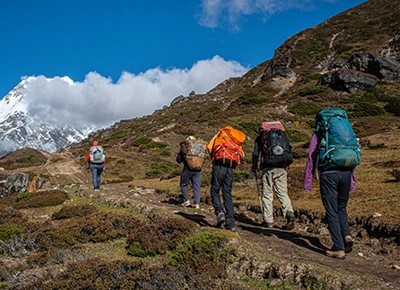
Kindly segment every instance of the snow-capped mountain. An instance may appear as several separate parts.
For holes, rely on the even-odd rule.
[[[82,140],[96,129],[93,125],[52,124],[46,123],[31,114],[28,110],[28,101],[26,98],[26,89],[29,82],[35,78],[33,76],[23,80],[0,101],[0,156],[24,147],[29,147],[50,152],[54,152],[71,144]],[[74,84],[68,77],[64,77],[63,80],[69,83]]]

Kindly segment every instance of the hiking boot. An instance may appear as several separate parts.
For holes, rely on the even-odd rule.
[[[101,191],[98,189],[94,189],[94,191],[99,192],[97,191]]]
[[[225,222],[225,216],[224,211],[223,213],[222,211],[218,214],[217,219],[215,226],[219,228],[221,228],[221,227]]]
[[[200,205],[198,204],[194,204],[194,208],[197,209],[201,208],[200,207]]]
[[[186,207],[190,206],[190,201],[188,200],[182,203],[181,204],[182,207]]]
[[[332,251],[331,249],[327,249],[325,253],[329,257],[340,259],[345,259],[345,251],[341,250],[337,251]]]
[[[345,253],[349,253],[352,252],[352,248],[354,244],[354,242],[351,236],[350,235],[346,235],[348,236],[345,236]]]
[[[283,229],[287,230],[291,230],[294,229],[295,226],[294,225],[295,217],[293,212],[292,211],[288,211],[286,214],[286,216],[287,224],[283,226]]]
[[[225,229],[229,230],[233,232],[236,232],[236,227],[234,226],[230,226],[226,225],[225,228]]]
[[[265,222],[262,222],[261,226],[267,228],[273,228],[273,223],[269,223],[264,221]]]
[[[294,213],[292,211],[288,211],[286,214],[286,219],[288,224],[293,222],[294,224],[295,218]]]

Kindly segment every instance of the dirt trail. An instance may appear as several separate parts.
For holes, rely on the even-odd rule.
[[[302,224],[298,218],[293,231],[286,231],[281,228],[285,220],[281,217],[275,219],[277,226],[272,229],[262,228],[259,223],[260,215],[245,209],[238,205],[235,209],[235,217],[237,224],[237,233],[243,239],[251,243],[257,244],[273,257],[294,264],[299,263],[326,266],[338,271],[340,270],[376,281],[386,289],[400,289],[400,270],[395,270],[394,265],[400,266],[400,257],[397,245],[390,245],[392,252],[379,255],[376,250],[363,240],[356,238],[353,252],[346,255],[345,261],[324,256],[324,251],[329,245],[329,236],[316,235],[307,231],[308,224]],[[127,184],[107,184],[107,189],[102,193],[103,199],[117,199],[130,200],[130,205],[149,209],[153,208],[172,212],[191,220],[202,226],[213,226],[215,219],[212,206],[202,201],[200,209],[180,207],[173,196],[165,193],[157,193],[153,190],[127,189]],[[119,197],[113,196],[108,192],[120,192]]]

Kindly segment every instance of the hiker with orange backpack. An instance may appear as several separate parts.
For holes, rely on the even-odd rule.
[[[280,121],[264,121],[259,128],[259,135],[255,140],[252,158],[252,171],[256,176],[258,167],[259,157],[261,155],[260,169],[263,171],[262,180],[262,209],[263,219],[262,226],[269,228],[273,228],[273,198],[274,190],[282,206],[283,215],[286,217],[287,222],[283,229],[292,230],[294,226],[295,217],[289,196],[287,190],[287,173],[286,168],[293,162],[292,149],[283,126]]]
[[[215,214],[217,218],[215,226],[220,228],[225,223],[225,228],[232,231],[236,231],[236,225],[234,217],[234,209],[232,197],[232,187],[234,175],[234,170],[244,156],[242,145],[246,139],[246,135],[240,131],[235,129],[230,126],[227,126],[219,131],[212,139],[209,143],[207,147],[211,157],[213,165],[212,168],[212,176],[210,193]],[[223,205],[221,202],[220,191],[222,191]]]
[[[105,158],[105,154],[104,150],[102,146],[99,146],[98,141],[93,141],[92,146],[88,151],[86,159],[89,165],[89,167],[92,173],[92,181],[94,189],[94,191],[100,191],[101,175],[105,167],[106,162]]]

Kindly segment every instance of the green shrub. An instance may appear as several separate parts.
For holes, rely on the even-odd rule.
[[[158,175],[167,173],[173,171],[173,169],[171,166],[159,164],[156,164],[152,165],[151,169],[146,172],[146,176],[153,177]]]
[[[266,86],[263,87],[258,90],[261,92],[265,92],[267,93],[275,91],[276,90],[272,87]]]
[[[17,195],[16,200],[17,201],[27,198],[33,194],[30,192],[22,192],[24,193],[19,193],[21,194]]]
[[[37,192],[29,195],[22,199],[17,200],[13,206],[13,207],[17,209],[36,208],[48,206],[53,206],[61,204],[69,198],[68,194],[64,191],[60,190],[48,190],[50,191]]]
[[[89,215],[95,212],[99,212],[95,206],[88,204],[81,204],[83,205],[64,206],[57,212],[53,212],[52,219],[54,220],[58,220],[70,218],[75,217],[84,217]]]
[[[342,44],[339,44],[335,46],[335,48],[338,54],[341,54],[351,50],[352,48],[352,46],[350,46]]]
[[[167,156],[165,157],[171,156],[171,152],[169,150],[165,149],[161,151],[160,154],[162,156]]]
[[[227,267],[236,253],[232,246],[227,246],[227,237],[221,232],[214,231],[212,232],[202,232],[187,238],[172,252],[170,264],[174,266],[184,265],[190,268],[198,274],[206,273],[215,277],[225,277]]]
[[[240,104],[247,105],[256,105],[261,104],[268,101],[269,99],[264,97],[260,97],[257,93],[253,92],[249,92],[241,96],[238,100]]]
[[[307,82],[311,80],[319,80],[321,76],[321,74],[317,73],[313,73],[315,74],[310,74],[305,77],[304,80]]]
[[[295,114],[304,115],[315,115],[317,112],[321,110],[321,109],[319,106],[312,103],[304,102],[297,102],[293,104],[292,104],[288,107],[288,111]]]
[[[214,113],[219,111],[220,109],[218,105],[213,105],[207,108],[207,112],[209,112]]]
[[[209,123],[210,127],[211,126],[215,125],[219,123],[219,120],[210,120]]]
[[[381,115],[385,113],[385,111],[383,108],[371,103],[363,102],[362,103],[361,101],[356,103],[353,107],[349,109],[349,111],[353,117],[376,116]]]
[[[22,163],[21,162],[21,167],[28,167],[38,165],[44,164],[46,162],[41,158],[33,156],[25,156]]]
[[[20,235],[24,233],[25,231],[25,227],[22,226],[17,224],[12,224],[10,225],[0,225],[0,240],[4,242],[8,241],[12,236],[16,235]]]
[[[248,121],[244,120],[239,122],[239,126],[240,126],[248,133],[256,133],[254,134],[258,135],[258,131],[260,124],[260,122],[252,121]]]
[[[369,143],[368,148],[374,150],[378,149],[382,149],[385,148],[385,144],[384,143],[381,143],[377,144],[370,144]]]
[[[288,138],[290,142],[305,142],[309,140],[311,136],[306,135],[302,133],[298,130],[286,129],[285,131]]]
[[[234,173],[234,181],[237,182],[243,181],[249,179],[250,177],[250,173],[246,171],[239,170],[235,170]]]
[[[400,116],[400,97],[392,97],[384,107],[384,108],[387,112],[392,113],[396,116]]]
[[[193,222],[185,219],[177,218],[163,218],[159,217],[154,219],[151,224],[142,224],[134,229],[128,238],[127,243],[128,254],[139,257],[154,256],[158,254],[163,254],[168,250],[174,250],[180,242],[193,232],[195,228]]]
[[[320,93],[321,93],[325,92],[328,88],[325,86],[311,86],[306,88],[299,93],[300,96],[313,95]]]
[[[138,147],[142,147],[140,146],[146,145],[152,141],[152,139],[148,137],[142,136],[138,138],[137,138],[133,144],[133,146]]]
[[[170,145],[169,144],[165,142],[158,142],[152,141],[150,142],[146,145],[147,150],[148,149],[153,150],[158,150],[166,148]]]

